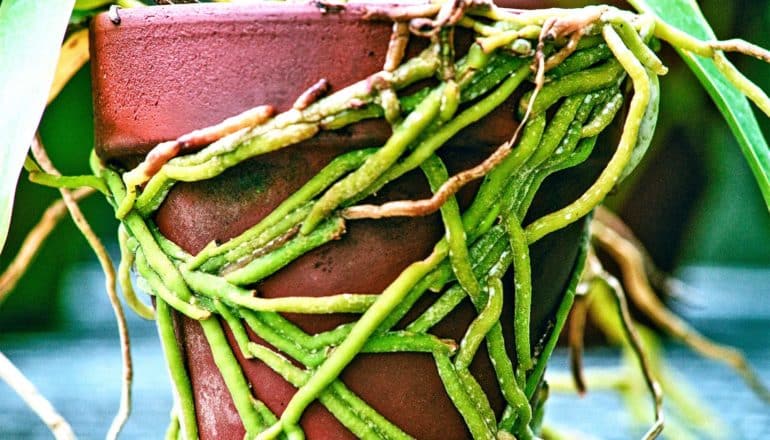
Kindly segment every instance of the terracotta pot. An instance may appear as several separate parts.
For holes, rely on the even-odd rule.
[[[92,64],[97,153],[105,160],[127,166],[135,165],[153,145],[218,121],[256,105],[268,103],[286,111],[301,92],[323,77],[337,90],[381,69],[392,24],[362,20],[360,6],[348,6],[342,12],[326,13],[311,5],[266,3],[262,4],[207,4],[120,10],[121,22],[118,26],[101,14],[92,23]],[[207,182],[177,184],[154,218],[163,233],[193,255],[211,240],[223,241],[238,235],[261,219],[333,158],[345,150],[381,145],[389,134],[388,124],[368,120],[334,132],[325,132],[301,144],[248,161]],[[340,239],[309,253],[254,287],[265,297],[329,295],[348,292],[379,293],[410,263],[426,256],[444,231],[437,215],[427,217],[348,222],[348,232]],[[464,439],[471,436],[445,392],[431,356],[421,354],[359,355],[341,375],[348,387],[409,434],[420,439]],[[192,381],[201,439],[241,439],[245,432],[197,322],[178,318],[180,339]],[[578,223],[539,242],[531,248],[534,291],[531,335],[535,351],[545,338],[573,270],[584,225]],[[452,172],[475,165],[496,146],[509,138],[516,125],[513,117],[514,99],[483,120],[459,134],[441,151]],[[234,347],[255,395],[279,415],[296,390],[261,362],[243,359]],[[539,216],[577,196],[597,173],[595,166],[563,173],[547,181],[530,213]],[[304,413],[301,423],[309,439],[341,439],[354,437],[317,402]],[[377,199],[418,198],[429,195],[425,180],[420,173],[410,173],[387,187]],[[504,405],[485,349],[481,349],[471,367],[499,415]],[[434,330],[437,336],[459,339],[476,312],[466,302]],[[354,317],[345,315],[319,316],[285,316],[309,333],[327,330]],[[512,317],[512,291],[509,285],[504,316]],[[503,322],[507,341],[513,341],[511,318]],[[438,296],[428,293],[416,309],[425,307]],[[471,188],[460,195],[466,205],[475,189]]]

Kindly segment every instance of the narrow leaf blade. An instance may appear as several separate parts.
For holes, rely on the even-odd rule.
[[[711,60],[677,49],[677,51],[699,80],[720,110],[738,142],[742,152],[752,171],[763,195],[766,205],[770,210],[770,150],[747,98],[724,77]],[[716,36],[694,0],[629,0],[638,11],[651,13],[661,18],[669,24],[678,28],[701,40],[714,40]]]
[[[17,181],[30,143],[39,123],[53,78],[60,47],[73,5],[75,0],[4,0],[0,5],[0,252],[6,242]]]

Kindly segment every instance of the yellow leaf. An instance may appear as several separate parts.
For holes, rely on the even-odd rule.
[[[54,80],[47,99],[47,104],[50,104],[56,97],[67,83],[80,69],[89,59],[89,46],[88,29],[82,29],[72,34],[66,40],[62,46],[55,74]]]

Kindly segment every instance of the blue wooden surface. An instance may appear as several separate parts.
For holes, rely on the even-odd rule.
[[[0,348],[37,386],[70,422],[81,439],[103,438],[118,404],[119,394],[120,356],[115,327],[101,289],[101,280],[97,268],[86,266],[71,276],[71,281],[64,286],[68,300],[64,305],[65,315],[78,317],[65,322],[65,329],[57,333],[12,334],[0,335]],[[685,304],[678,306],[701,331],[721,342],[733,344],[744,350],[765,381],[770,382],[770,271],[739,271],[716,268],[690,268],[680,275],[699,288],[698,293]],[[683,348],[669,344],[667,348],[669,362],[695,387],[702,398],[731,430],[726,439],[770,439],[770,409],[752,395],[738,378],[723,366],[701,359]],[[152,324],[133,317],[130,322],[135,366],[134,411],[122,439],[162,439],[172,402],[166,372]],[[639,438],[640,427],[633,424],[619,397],[608,392],[595,392],[582,399],[570,395],[553,394],[549,402],[546,420],[549,424],[591,434],[580,438],[619,439]],[[0,383],[0,439],[52,439],[45,427],[4,383]],[[614,351],[602,350],[588,351],[588,365],[607,366],[618,363]],[[551,365],[551,371],[564,371],[567,365],[565,353],[557,351]]]

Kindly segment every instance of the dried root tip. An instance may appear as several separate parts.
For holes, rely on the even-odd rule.
[[[301,111],[305,109],[329,92],[331,88],[330,83],[324,78],[322,78],[299,96],[293,105],[293,109]]]
[[[109,8],[108,13],[108,17],[113,24],[117,26],[121,24],[122,20],[119,14],[120,6],[112,4]]]
[[[313,3],[323,14],[332,13],[338,13],[344,11],[346,6],[346,2],[344,1],[315,0]]]
[[[758,376],[752,369],[741,352],[731,347],[718,344],[705,337],[668,309],[664,303],[658,298],[651,287],[645,271],[645,254],[628,230],[621,220],[605,210],[598,211],[591,226],[591,232],[595,242],[600,246],[618,263],[630,298],[636,307],[650,319],[665,333],[681,342],[703,356],[727,364],[742,377],[749,388],[762,400],[770,403],[770,391],[761,381]]]
[[[741,39],[729,39],[731,40],[709,42],[708,45],[715,50],[718,50],[726,52],[736,52],[756,58],[767,63],[770,63],[770,51],[761,47]]]
[[[184,149],[200,147],[210,144],[239,130],[263,124],[275,114],[275,108],[270,105],[262,105],[246,111],[240,114],[226,119],[218,124],[205,128],[193,131],[172,141],[167,141],[159,144],[148,153],[144,161],[132,170],[124,174],[124,180],[128,187],[135,187],[143,184],[150,180],[166,163],[175,157]]]
[[[569,318],[569,327],[568,338],[570,358],[570,369],[577,393],[581,396],[585,394],[587,389],[583,371],[583,353],[585,326],[588,309],[588,298],[584,295],[576,295],[575,300]]]
[[[409,39],[409,26],[407,22],[395,22],[393,25],[393,29],[391,34],[383,70],[390,72],[394,71],[401,63],[403,59]]]

